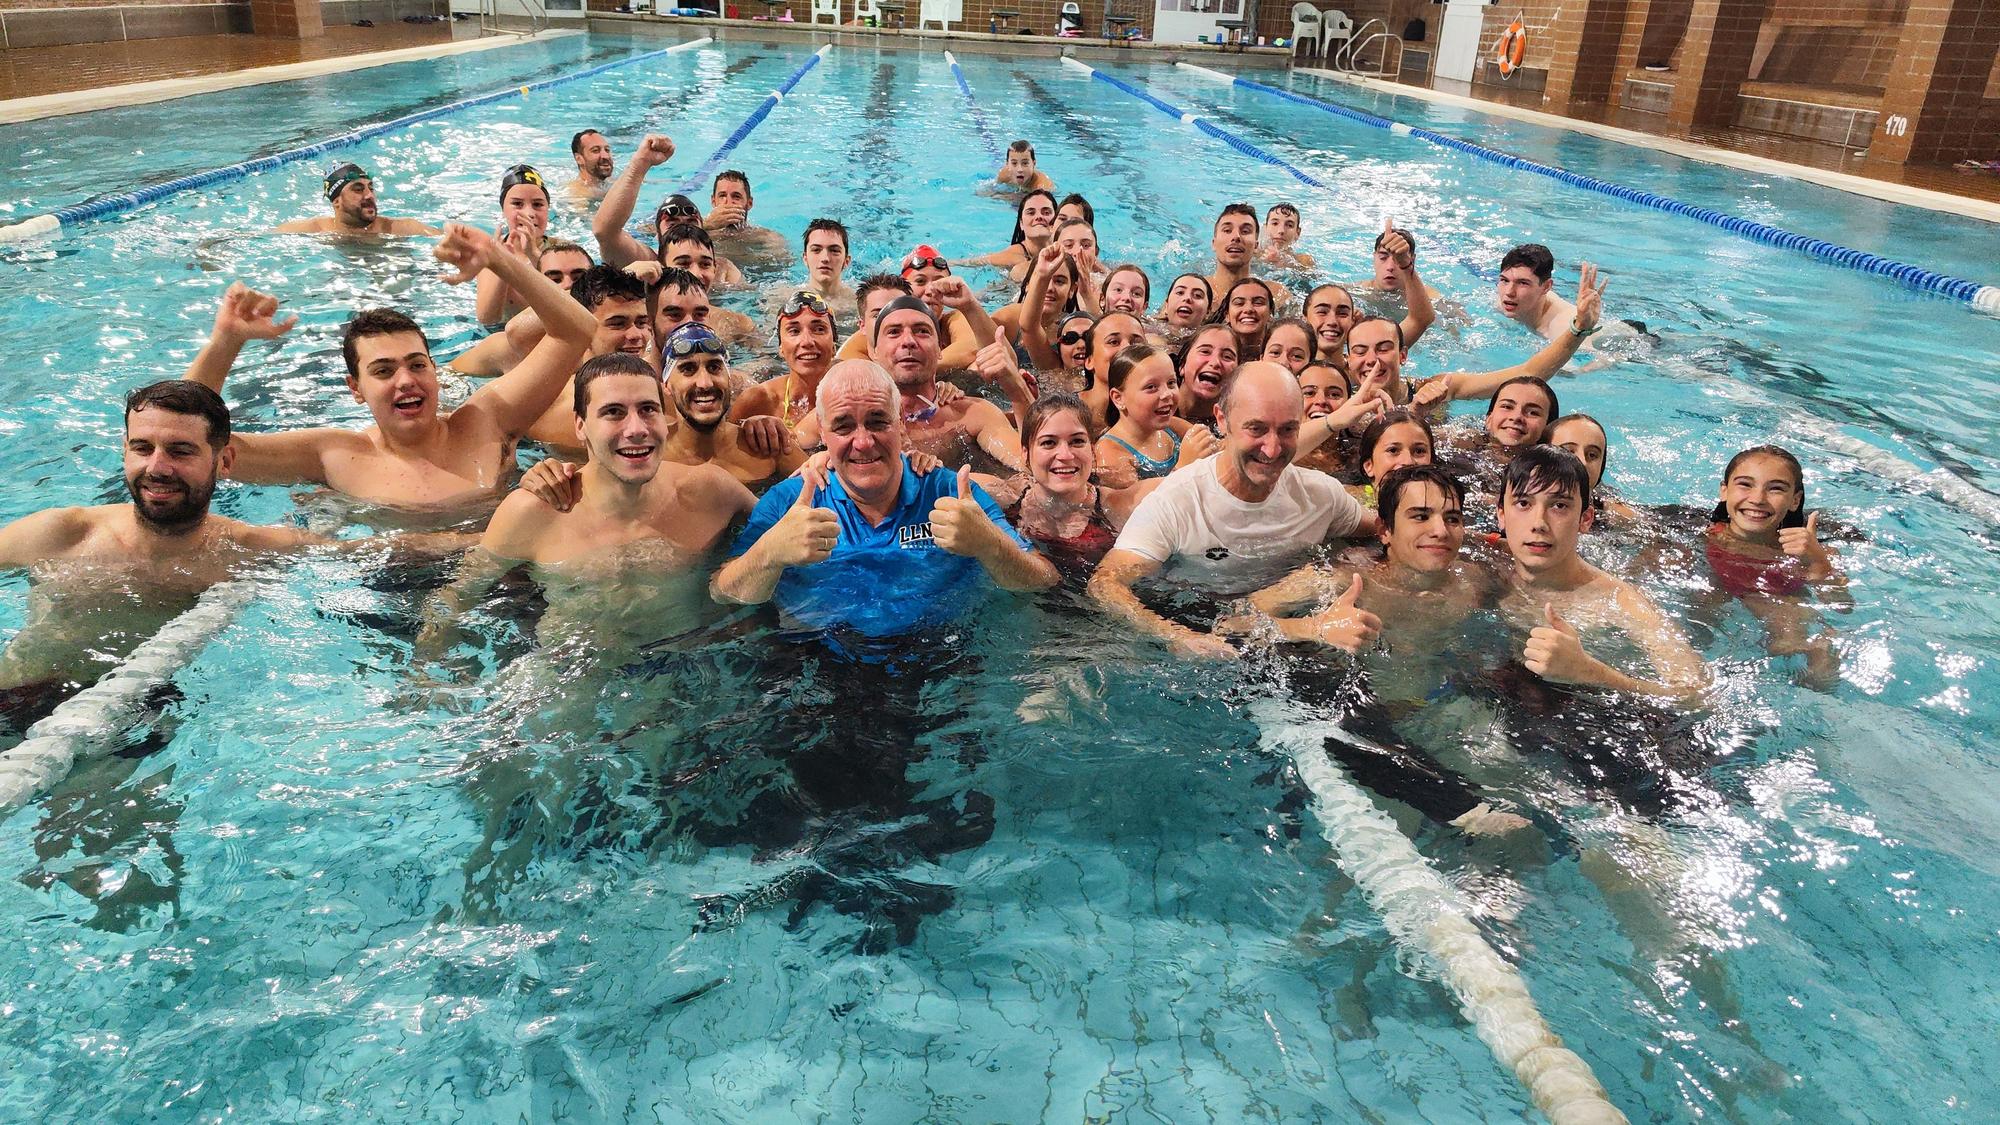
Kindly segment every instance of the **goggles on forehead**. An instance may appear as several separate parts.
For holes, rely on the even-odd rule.
[[[920,257],[914,255],[904,261],[902,268],[905,273],[921,269],[932,268],[948,273],[950,269],[947,259],[941,256]]]
[[[816,294],[807,290],[800,290],[793,293],[780,310],[780,317],[787,319],[797,316],[808,310],[819,315],[830,316],[829,307],[826,301]]]

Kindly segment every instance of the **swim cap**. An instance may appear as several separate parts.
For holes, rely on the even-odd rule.
[[[905,294],[897,297],[882,308],[875,320],[871,334],[871,343],[878,338],[882,323],[894,312],[907,310],[919,312],[936,327],[936,319],[928,305],[921,299]]]
[[[663,346],[663,358],[668,362],[699,352],[707,352],[728,359],[727,347],[716,333],[705,324],[698,321],[687,321],[676,327],[669,333]]]
[[[330,202],[349,184],[358,180],[372,180],[370,174],[355,162],[344,162],[337,165],[327,172],[323,180],[323,188],[326,199]]]
[[[543,191],[544,197],[548,199],[548,192],[541,174],[531,166],[524,164],[519,164],[508,169],[503,175],[500,188],[500,198],[503,203],[512,187],[524,184],[536,186]]]
[[[949,264],[936,248],[928,244],[921,244],[903,260],[901,271],[905,278],[916,269],[931,267],[949,272]]]
[[[654,216],[654,226],[656,230],[670,222],[687,222],[700,223],[700,213],[695,203],[685,194],[673,194],[661,203]]]

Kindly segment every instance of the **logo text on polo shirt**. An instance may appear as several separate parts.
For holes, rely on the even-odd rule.
[[[914,549],[934,546],[934,538],[930,522],[900,526],[897,533],[899,549]]]

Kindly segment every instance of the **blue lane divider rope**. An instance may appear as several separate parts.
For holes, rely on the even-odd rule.
[[[943,53],[947,64],[966,103],[968,113],[972,118],[995,165],[1005,162],[1005,152],[989,129],[985,115],[977,104],[963,71],[952,52],[948,50]]]
[[[1070,56],[1062,56],[1062,62],[1081,68],[1097,80],[1112,86],[1201,131],[1252,158],[1283,169],[1301,182],[1315,187],[1326,188],[1326,184],[1279,157],[1210,122],[1161,99],[1138,87],[1103,72]]]
[[[1796,251],[1840,267],[1890,278],[1912,288],[1942,295],[1990,313],[2000,313],[2000,288],[1948,275],[1704,207],[1527,159],[1425,128],[1416,127],[1237,76],[1229,76],[1232,83],[1357,122],[1411,136],[1497,164],[1535,174],[1662,212],[1682,215],[1766,245]]]
[[[821,47],[760,103],[737,129],[731,133],[703,165],[690,175],[680,188],[681,194],[692,194],[706,184],[710,175],[718,169],[726,158],[769,114],[809,71],[817,65],[832,48],[830,43]]]
[[[227,166],[181,176],[130,192],[96,198],[0,229],[0,243],[58,232],[63,228],[130,211],[173,194],[266,171],[352,145],[395,130],[498,101],[585,79],[610,71],[707,44],[713,40],[707,37],[614,61],[555,78],[458,101],[358,129],[312,144]]]

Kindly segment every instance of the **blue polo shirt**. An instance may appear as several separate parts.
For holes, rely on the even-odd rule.
[[[814,505],[833,511],[839,522],[838,540],[830,556],[819,564],[787,568],[775,587],[773,600],[781,611],[805,626],[822,630],[847,628],[872,637],[893,636],[953,619],[975,604],[991,585],[978,561],[938,549],[931,535],[929,517],[939,498],[956,495],[957,472],[941,467],[919,478],[905,460],[896,506],[880,524],[870,524],[834,474],[814,497]],[[793,507],[805,482],[796,475],[771,487],[760,499],[730,551],[731,559],[742,555]],[[972,494],[987,516],[1023,550],[1033,549],[1009,524],[995,501],[975,483]]]

